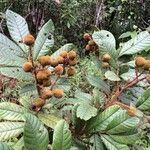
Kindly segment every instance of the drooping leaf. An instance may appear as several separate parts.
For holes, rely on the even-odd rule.
[[[33,49],[33,56],[34,60],[38,59],[41,56],[47,54],[50,50],[51,46],[52,48],[54,44],[54,37],[53,39],[54,30],[54,26],[52,20],[50,20],[45,24],[44,25],[41,30],[40,30],[36,39],[35,42]]]
[[[27,23],[23,17],[16,13],[10,10],[7,10],[6,13],[6,20],[8,29],[11,36],[13,40],[17,42],[23,49],[27,49],[25,48],[27,47],[19,42],[22,41],[24,36],[27,36],[25,35],[29,34],[28,26]]]
[[[138,109],[143,110],[141,111],[150,110],[150,88],[149,88],[143,93],[144,94],[140,96],[136,105]]]
[[[23,115],[26,111],[24,108],[16,104],[8,102],[1,102],[0,105],[0,119],[9,120],[24,120]]]
[[[134,144],[140,137],[139,133],[135,133],[137,134],[126,135],[128,134],[124,135],[109,135],[113,140],[117,142],[123,144],[127,144],[125,145],[130,144]]]
[[[71,133],[69,129],[68,129],[69,127],[67,123],[63,120],[62,120],[58,122],[55,128],[53,137],[52,150],[69,150],[71,147]]]
[[[92,146],[90,146],[90,150],[106,150],[100,136],[99,136],[96,134],[94,134],[90,139],[90,143],[92,143]]]
[[[11,150],[10,146],[6,143],[0,143],[0,150]]]
[[[105,76],[108,80],[113,81],[120,81],[120,78],[117,76],[119,75],[117,75],[112,71],[107,71],[106,73],[105,71]]]
[[[69,43],[64,45],[50,56],[54,57],[52,58],[57,58],[60,54],[62,51],[71,51],[69,50],[75,49],[75,45],[71,43]]]
[[[100,78],[90,75],[88,75],[87,78],[88,82],[93,86],[96,87],[101,90],[107,93],[108,95],[110,93],[110,89],[108,85],[102,80]]]
[[[136,38],[132,39],[125,43],[124,44],[120,52],[119,56],[128,55],[135,54],[147,49],[150,48],[150,34],[146,31],[142,31],[144,32],[139,33]]]
[[[107,135],[101,135],[101,138],[105,145],[108,150],[130,150],[128,146],[123,144],[120,144],[116,142],[111,138]]]
[[[38,116],[41,121],[46,125],[49,127],[53,128],[54,129],[56,125],[56,124],[62,119],[51,114],[49,114],[39,113]]]
[[[89,104],[87,103],[82,103],[78,106],[77,111],[77,117],[86,121],[93,117],[97,115],[97,109]]]
[[[26,120],[24,128],[24,136],[23,134],[25,148],[28,149],[33,150],[37,149],[35,150],[46,150],[48,145],[49,140],[48,133],[47,129],[44,126],[38,118],[31,114],[25,114],[25,120]]]
[[[7,140],[13,137],[16,137],[23,132],[24,123],[22,122],[0,122],[0,141],[1,141]]]
[[[89,132],[93,132],[103,130],[105,130],[108,124],[113,120],[114,116],[120,109],[121,108],[117,105],[114,105],[106,109],[102,112],[99,112],[97,116],[93,118],[91,118],[87,124],[86,130]]]

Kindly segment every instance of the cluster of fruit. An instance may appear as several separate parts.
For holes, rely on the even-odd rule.
[[[111,56],[107,53],[105,53],[102,57],[102,67],[105,68],[110,68],[110,66],[109,62],[111,58]]]
[[[46,100],[47,99],[51,98],[53,96],[56,98],[62,98],[64,94],[62,89],[53,89],[54,86],[59,78],[61,78],[61,75],[73,76],[76,72],[76,70],[74,66],[77,64],[77,56],[76,52],[72,50],[73,51],[68,52],[63,50],[57,58],[53,58],[53,57],[48,55],[44,56],[41,56],[38,61],[39,62],[34,62],[31,56],[29,57],[29,61],[24,63],[22,67],[25,72],[29,72],[33,74],[35,78],[36,83],[39,94],[39,96],[33,103],[32,108],[35,110],[39,110],[45,104]],[[33,46],[31,45],[34,44],[33,36],[32,35],[28,35],[23,39],[23,43],[29,46]],[[53,82],[51,80],[51,76],[55,76],[56,80]],[[54,68],[50,70],[48,69],[50,66]]]
[[[146,80],[147,78],[148,83],[150,83],[150,60],[147,60],[143,57],[139,56],[135,58],[135,64],[137,68],[140,68],[144,70],[149,72],[149,75],[148,73]]]
[[[83,36],[83,39],[88,42],[88,43],[85,48],[85,52],[86,54],[93,53],[93,52],[97,54],[98,52],[98,48],[96,44],[93,40],[91,36],[87,33],[86,32]]]

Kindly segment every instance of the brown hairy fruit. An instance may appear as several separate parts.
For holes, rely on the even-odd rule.
[[[62,98],[64,94],[62,90],[60,89],[56,89],[52,91],[54,92],[53,93],[54,97],[58,98]]]
[[[25,72],[31,72],[33,68],[32,63],[31,62],[28,62],[24,63],[22,67]]]
[[[91,38],[90,34],[86,33],[83,35],[83,39],[87,41],[91,40]]]
[[[85,50],[88,51],[92,50],[92,46],[88,45],[86,45]]]
[[[70,67],[67,71],[67,75],[70,76],[71,76],[75,75],[76,71],[75,67]]]
[[[23,43],[29,46],[33,45],[35,41],[35,39],[31,34],[27,34],[24,38],[23,36]]]
[[[136,116],[137,112],[136,108],[132,107],[130,107],[127,111],[128,115],[132,117]]]
[[[92,40],[91,39],[88,43],[88,45],[93,46],[95,45],[95,42]]]
[[[64,70],[63,66],[59,65],[57,66],[56,66],[54,70],[55,72],[55,74],[60,75],[62,74]]]
[[[147,81],[150,85],[150,74],[148,74],[146,78]]]
[[[72,60],[69,60],[69,65],[73,66],[77,64],[77,59],[76,58]]]
[[[62,51],[60,54],[61,57],[66,58],[68,55],[67,51]]]
[[[135,65],[138,67],[143,67],[144,66],[146,61],[144,57],[139,56],[135,58]]]
[[[103,68],[109,68],[110,67],[109,63],[105,62],[103,62],[102,65]]]
[[[58,56],[57,60],[59,64],[63,64],[64,62],[64,58],[62,56]]]
[[[150,60],[146,60],[145,63],[144,68],[145,70],[149,70],[150,68]]]
[[[49,89],[44,89],[42,92],[41,97],[44,99],[48,99],[52,97],[53,96],[53,92]]]
[[[43,79],[42,84],[45,88],[46,87],[50,86],[52,82],[51,81],[49,78],[44,80]]]
[[[69,59],[74,60],[72,59],[76,58],[76,52],[72,50],[72,52],[71,50],[68,54]]]
[[[41,80],[49,79],[48,78],[51,74],[52,73],[48,70],[40,70],[39,72],[38,70],[36,77],[37,75],[37,79],[40,83]]]
[[[54,67],[55,67],[59,64],[57,60],[53,58],[51,60],[51,66]]]
[[[109,61],[111,58],[111,56],[107,53],[102,56],[102,61],[105,62],[109,62]]]
[[[43,66],[50,65],[51,63],[51,57],[47,55],[45,56],[41,56],[39,59],[40,64]]]
[[[45,100],[41,98],[38,98],[33,102],[32,107],[33,109],[40,108],[43,106],[44,106],[45,102]]]

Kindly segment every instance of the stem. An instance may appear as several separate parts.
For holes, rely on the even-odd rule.
[[[29,50],[29,61],[31,61],[33,68],[32,73],[34,76],[36,87],[39,97],[40,95],[40,89],[41,89],[38,85],[37,75],[36,77],[37,73],[36,72],[36,68],[34,64],[32,53],[32,47],[30,45]]]
[[[53,88],[56,84],[60,77],[59,74],[56,79],[52,85],[51,85],[50,89],[52,90]]]

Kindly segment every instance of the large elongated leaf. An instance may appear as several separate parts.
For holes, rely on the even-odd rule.
[[[9,120],[24,120],[23,115],[25,111],[26,113],[26,110],[22,107],[13,103],[7,102],[1,102],[0,105],[0,119]]]
[[[134,54],[138,53],[149,48],[150,48],[150,34],[146,31],[142,31],[144,32],[139,33],[137,37],[128,41],[129,42],[124,43],[124,44],[120,52],[119,56]]]
[[[116,142],[111,138],[107,135],[101,135],[101,138],[108,150],[130,150],[128,146],[123,144],[120,144]]]
[[[63,120],[62,120],[60,121],[59,121],[55,128],[54,133],[53,139],[52,150],[69,150],[71,147],[71,133],[68,128],[69,128],[68,124]]]
[[[49,127],[53,128],[54,129],[56,125],[56,124],[62,119],[51,114],[49,114],[39,113],[38,116],[41,121],[46,125]]]
[[[10,10],[7,10],[6,12],[6,16],[7,26],[10,34],[13,40],[14,40],[25,49],[26,49],[25,45],[21,44],[18,43],[21,41],[22,41],[23,37],[27,35],[28,34],[29,34],[28,26],[27,23],[23,17],[16,13]]]
[[[103,130],[105,130],[108,124],[113,120],[114,116],[120,109],[121,108],[117,105],[114,105],[108,108],[102,112],[98,112],[100,113],[95,117],[90,119],[87,125],[86,131],[87,130],[89,132],[93,132]]]
[[[52,20],[49,20],[42,28],[39,32],[39,33],[35,41],[35,44],[33,50],[34,50],[33,53],[33,57],[35,60],[41,56],[47,54],[52,46],[53,46],[54,42],[53,33],[54,35],[54,26]]]
[[[49,140],[48,136],[48,132],[47,130],[39,120],[39,119],[31,114],[25,114],[26,124],[25,122],[24,131],[24,144],[26,149],[33,150],[46,150],[48,145]]]
[[[140,99],[139,97],[137,104],[135,105],[139,108],[137,109],[144,110],[150,110],[150,88],[148,88],[144,93],[141,97],[140,95]]]
[[[13,137],[15,137],[22,133],[23,131],[24,123],[22,122],[0,122],[0,141],[3,141],[9,139]]]
[[[69,43],[64,45],[50,56],[54,57],[52,58],[57,58],[60,54],[62,51],[69,51],[75,48],[75,45],[71,43]]]
[[[11,150],[10,146],[6,143],[0,143],[0,150]]]
[[[109,87],[104,81],[97,77],[90,75],[87,77],[87,79],[92,86],[96,87],[105,92],[108,94],[110,93],[110,88]]]
[[[11,67],[5,66],[7,67],[3,66],[1,67],[0,68],[0,73],[1,73],[7,76],[18,79],[19,80],[27,81],[31,81],[33,78],[33,76],[29,73],[25,73],[21,67],[13,67],[9,66]]]
[[[93,117],[97,115],[97,109],[89,104],[87,103],[82,103],[78,106],[77,111],[77,117],[86,121]]]

